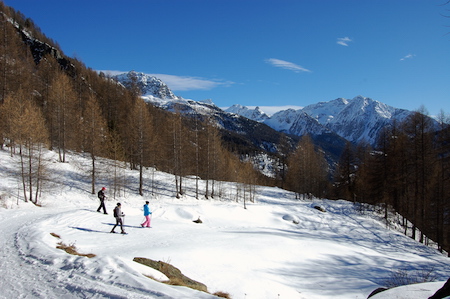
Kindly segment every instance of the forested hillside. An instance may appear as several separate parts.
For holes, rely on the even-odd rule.
[[[376,149],[361,146],[356,149],[349,147],[343,152],[335,177],[336,197],[341,197],[360,202],[380,205],[385,211],[386,223],[390,221],[388,212],[393,211],[402,215],[402,220],[397,224],[403,226],[404,233],[421,242],[428,243],[430,239],[437,242],[441,249],[449,250],[450,240],[450,220],[448,211],[450,207],[450,191],[447,187],[450,179],[450,132],[448,124],[442,117],[440,121],[441,127],[436,132],[429,118],[423,113],[415,112],[402,123],[384,128]]]
[[[415,113],[403,122],[386,128],[376,148],[365,145],[348,144],[338,163],[327,160],[327,153],[316,145],[309,136],[303,136],[294,149],[285,135],[280,138],[274,158],[276,166],[272,177],[263,176],[252,162],[259,153],[254,149],[245,151],[235,135],[220,129],[206,118],[186,117],[177,112],[171,113],[144,102],[136,88],[125,88],[114,80],[87,67],[78,59],[66,57],[55,41],[46,37],[30,19],[0,2],[0,122],[1,146],[10,148],[11,154],[18,157],[18,172],[22,178],[21,191],[25,200],[39,204],[39,191],[45,180],[46,167],[42,157],[42,148],[48,148],[58,153],[60,162],[66,162],[67,151],[77,151],[89,156],[92,162],[89,176],[94,194],[99,174],[96,157],[111,158],[143,173],[147,167],[153,167],[174,175],[176,196],[182,196],[185,176],[200,178],[208,182],[203,190],[197,189],[197,198],[220,196],[213,181],[219,180],[239,182],[243,200],[254,198],[254,184],[271,184],[295,191],[299,195],[345,199],[378,205],[385,210],[386,222],[391,223],[390,215],[401,214],[403,218],[401,224],[406,234],[423,242],[436,241],[443,250],[450,251],[450,191],[446,188],[450,178],[450,132],[443,115],[440,120],[441,126],[437,131],[430,125],[424,111]],[[120,191],[123,184],[118,173],[112,171],[108,175],[113,178],[112,192]],[[137,189],[142,194],[143,179],[141,174]]]
[[[173,173],[178,181],[176,193],[181,196],[183,192],[182,178],[186,175],[195,175],[208,180],[235,180],[244,183],[257,183],[258,172],[254,170],[250,163],[243,162],[222,145],[218,129],[205,121],[183,118],[180,113],[169,113],[145,103],[133,89],[126,89],[115,81],[86,67],[77,59],[65,57],[55,42],[48,39],[30,19],[0,3],[1,14],[0,19],[2,44],[0,56],[1,116],[1,132],[5,145],[10,147],[12,153],[23,155],[23,168],[32,164],[32,169],[27,169],[28,178],[24,184],[28,191],[28,198],[37,202],[39,183],[44,172],[40,163],[40,148],[45,146],[58,152],[60,161],[66,162],[65,155],[68,150],[83,152],[90,155],[92,159],[92,192],[94,192],[96,179],[96,156],[108,157],[120,161],[128,162],[131,168],[143,170],[144,167],[154,166],[161,170]],[[213,185],[207,190],[199,190],[199,194],[206,197],[215,195]]]

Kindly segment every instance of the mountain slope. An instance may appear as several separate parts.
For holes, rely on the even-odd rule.
[[[167,85],[159,79],[142,73],[130,72],[128,73],[113,77],[125,86],[129,86],[133,80],[140,89],[143,98],[148,102],[156,106],[168,111],[181,113],[186,116],[212,122],[222,131],[222,139],[227,142],[228,146],[243,154],[252,154],[259,151],[265,151],[272,154],[277,152],[277,147],[281,139],[282,133],[270,127],[265,124],[237,114],[226,112],[219,108],[211,100],[203,101],[196,101],[185,99],[174,95]],[[294,137],[295,141],[291,139],[291,146],[295,145],[298,140]]]

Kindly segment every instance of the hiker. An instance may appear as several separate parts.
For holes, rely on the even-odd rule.
[[[102,188],[98,193],[98,197],[100,201],[100,205],[97,210],[97,212],[100,212],[101,209],[103,209],[104,214],[109,214],[106,212],[106,208],[104,202],[104,201],[106,198],[106,196],[104,192],[106,189],[107,188],[103,187]]]
[[[149,201],[146,201],[146,203],[143,207],[145,220],[144,223],[141,224],[142,227],[150,227],[150,224],[151,220],[150,215],[153,213],[150,210],[149,205],[148,207]]]
[[[121,208],[121,204],[119,203],[117,203],[117,205],[114,209],[114,216],[116,220],[116,224],[114,226],[111,231],[111,233],[115,233],[115,231],[114,231],[117,226],[120,225],[122,235],[123,234],[125,234],[125,232],[123,228],[123,222],[122,217],[126,216],[122,213]]]

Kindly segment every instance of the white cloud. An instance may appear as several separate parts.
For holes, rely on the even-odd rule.
[[[163,74],[148,74],[156,77],[160,79],[168,85],[172,90],[177,91],[200,90],[209,90],[215,88],[219,86],[229,86],[235,83],[234,82],[221,80],[215,80],[197,77],[186,76],[182,76]]]
[[[267,114],[268,116],[272,116],[276,113],[282,111],[290,109],[299,110],[304,108],[303,106],[293,105],[282,105],[278,106],[258,106],[259,107],[262,112]],[[245,106],[246,107],[249,109],[255,109],[257,106]],[[229,108],[229,106],[227,107],[219,107],[220,109],[225,110]]]
[[[112,76],[119,75],[124,73],[128,73],[124,71],[110,70],[97,70],[98,73],[103,73],[108,76]]]
[[[348,37],[344,37],[342,38],[338,38],[337,40],[337,44],[344,46],[348,46],[349,43],[353,41],[353,40]]]
[[[414,54],[409,54],[400,59],[400,61],[403,61],[407,59],[411,59],[417,55]]]
[[[290,109],[298,110],[304,108],[303,106],[291,105],[283,105],[281,106],[259,106],[260,110],[270,116],[271,116],[277,112]],[[255,106],[246,106],[250,109],[254,109],[257,107]]]
[[[209,90],[215,88],[219,86],[229,86],[235,83],[234,82],[221,80],[201,78],[202,77],[186,76],[181,76],[165,74],[153,74],[145,73],[150,76],[153,76],[162,80],[166,84],[167,84],[172,91],[178,91],[201,90]],[[120,74],[128,72],[123,71],[102,70],[104,71],[99,71],[111,76]]]
[[[273,65],[273,66],[285,69],[294,71],[295,72],[311,72],[311,71],[301,66],[294,63],[278,59],[272,58],[268,59],[265,59],[266,63]]]

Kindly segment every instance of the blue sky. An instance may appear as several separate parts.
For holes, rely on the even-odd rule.
[[[177,95],[194,100],[212,99],[217,106],[226,107],[236,104],[251,106],[278,106],[287,105],[304,106],[321,101],[328,101],[341,97],[350,99],[358,95],[369,97],[395,107],[416,110],[422,105],[432,114],[437,114],[441,109],[450,114],[450,19],[442,15],[450,15],[450,4],[442,6],[447,0],[129,0],[40,0],[4,0],[5,4],[14,8],[33,20],[47,36],[59,44],[66,55],[77,58],[94,70],[125,71],[133,70],[159,76]]]

